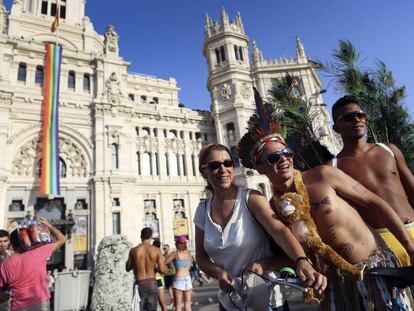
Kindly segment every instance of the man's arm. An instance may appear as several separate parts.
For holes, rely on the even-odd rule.
[[[412,207],[414,208],[414,177],[412,173],[409,168],[408,168],[404,157],[402,153],[399,148],[392,144],[387,144],[387,145],[393,152],[394,153],[400,179],[405,191],[407,195],[408,200]]]
[[[265,197],[257,191],[252,190],[249,196],[248,205],[249,205],[249,209],[257,220],[272,237],[275,241],[294,262],[300,257],[304,257],[306,256],[305,252],[300,244],[289,229],[280,221],[274,211],[273,211]],[[320,293],[326,288],[327,282],[326,277],[317,272],[307,260],[301,260],[296,263],[297,265],[296,270],[299,277],[307,286],[311,286]]]
[[[324,166],[319,168],[320,178],[322,178],[331,185],[338,195],[355,203],[357,207],[368,208],[380,216],[386,223],[387,227],[404,247],[413,261],[414,257],[414,243],[401,220],[390,205],[351,177],[344,173],[340,170],[332,167]]]
[[[132,250],[134,249],[131,249],[129,253],[128,259],[125,266],[126,271],[128,272],[132,270],[132,257],[133,255]]]
[[[164,259],[162,255],[160,250],[158,250],[157,259],[157,266],[158,270],[161,274],[165,274],[167,271],[167,267],[164,261]]]
[[[59,230],[49,223],[47,219],[45,218],[40,217],[39,220],[39,222],[43,225],[45,225],[49,229],[51,233],[56,239],[52,244],[53,248],[53,251],[55,251],[61,247],[66,241],[66,237],[62,234],[60,230]]]

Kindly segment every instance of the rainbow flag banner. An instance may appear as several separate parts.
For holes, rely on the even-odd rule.
[[[43,141],[41,169],[40,194],[53,196],[60,195],[60,177],[59,148],[59,140],[58,136],[59,132],[58,119],[59,88],[62,48],[58,44],[52,43],[46,43],[46,61],[44,79],[43,92],[44,96],[43,105],[44,112],[42,137]]]

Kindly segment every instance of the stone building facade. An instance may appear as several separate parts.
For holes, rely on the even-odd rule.
[[[191,221],[200,200],[205,198],[205,183],[198,171],[198,152],[204,143],[219,142],[233,148],[243,132],[248,118],[254,110],[252,92],[254,84],[263,95],[270,86],[271,79],[289,71],[298,75],[298,92],[322,104],[320,81],[299,40],[296,58],[265,61],[254,42],[250,61],[249,56],[249,39],[244,32],[240,14],[231,22],[223,9],[219,23],[207,17],[203,52],[207,60],[209,71],[207,86],[212,96],[211,112],[188,109],[179,104],[179,89],[174,78],[166,80],[151,76],[128,72],[129,63],[119,55],[119,38],[113,26],[108,26],[103,35],[97,33],[85,12],[85,0],[62,1],[62,15],[58,41],[63,47],[60,83],[59,122],[61,196],[54,198],[39,197],[41,149],[42,103],[43,72],[45,52],[44,43],[57,40],[50,28],[56,8],[55,0],[15,0],[9,12],[0,0],[0,142],[2,149],[0,156],[0,227],[11,229],[29,213],[48,217],[60,223],[70,238],[61,252],[56,255],[54,262],[70,268],[91,266],[97,245],[104,236],[120,233],[128,236],[134,243],[138,242],[140,227],[151,226],[162,241],[172,244],[176,235],[187,234],[193,247],[194,229]],[[241,184],[261,189],[269,196],[269,188],[265,180],[254,173],[238,166],[237,181]],[[330,140],[328,115],[320,105],[320,137],[335,149],[335,143]],[[64,226],[73,219],[75,226]]]

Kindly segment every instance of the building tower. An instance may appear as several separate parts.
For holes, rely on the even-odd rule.
[[[245,131],[248,119],[255,110],[252,87],[251,70],[249,58],[249,39],[245,33],[241,17],[238,12],[234,21],[230,21],[227,13],[223,7],[221,12],[220,21],[213,21],[211,17],[206,16],[205,37],[203,53],[207,60],[208,68],[208,76],[207,87],[211,95],[211,113],[214,120],[217,136],[217,142],[222,144],[228,146],[236,160],[236,167],[240,167],[237,155],[236,148],[238,142]],[[238,183],[247,186],[247,181],[245,177],[245,168],[239,168],[236,172],[236,179]]]
[[[264,99],[270,99],[268,91],[273,88],[275,80],[281,78],[288,73],[295,78],[296,83],[295,94],[307,101],[311,108],[318,116],[314,123],[314,130],[320,140],[335,155],[340,148],[329,127],[329,116],[324,106],[321,95],[324,91],[320,80],[316,72],[317,63],[308,58],[300,38],[296,37],[295,57],[265,60],[255,41],[252,42],[251,63],[249,59],[249,39],[244,30],[240,14],[238,12],[234,21],[230,21],[226,11],[222,9],[220,21],[214,21],[206,15],[205,36],[203,53],[207,60],[208,68],[208,76],[207,87],[211,95],[212,102],[211,107],[212,116],[215,122],[217,137],[217,142],[228,146],[232,151],[233,155],[236,155],[236,145],[245,132],[248,120],[255,110],[252,87],[255,86]],[[242,167],[236,162],[237,169],[235,176],[236,183],[261,190],[267,196],[270,192],[270,188],[267,182],[254,171]]]

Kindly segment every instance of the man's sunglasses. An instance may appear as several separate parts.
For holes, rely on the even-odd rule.
[[[290,147],[286,147],[278,151],[276,151],[272,153],[267,156],[266,161],[270,166],[273,166],[279,163],[282,158],[282,156],[289,159],[293,158],[294,154],[294,152]]]
[[[234,166],[234,162],[231,160],[226,160],[222,162],[217,161],[213,161],[206,164],[201,167],[206,167],[211,170],[215,170],[221,167],[221,165],[222,165],[227,168],[233,167]]]
[[[348,123],[353,121],[357,116],[358,120],[366,119],[366,115],[367,116],[365,112],[361,110],[356,110],[358,111],[351,111],[344,114],[339,117],[338,118],[335,123],[339,123],[342,119],[343,120]]]

